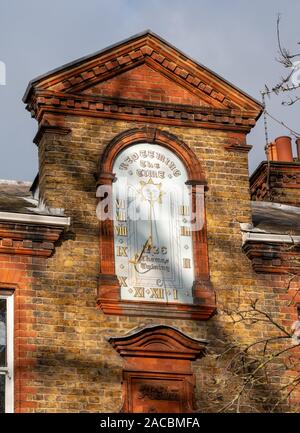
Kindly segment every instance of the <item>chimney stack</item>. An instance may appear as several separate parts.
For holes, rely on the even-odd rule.
[[[300,160],[300,138],[296,138],[297,154],[297,158],[299,162]]]
[[[293,158],[293,151],[291,138],[287,136],[281,136],[276,138],[274,142],[268,143],[266,150],[268,161],[263,161],[250,177],[250,188],[252,200],[271,201],[284,204],[291,206],[296,206],[300,208],[300,134],[295,141],[297,149],[297,157]]]
[[[291,138],[287,136],[280,136],[275,139],[278,161],[293,162],[293,156],[292,149]]]

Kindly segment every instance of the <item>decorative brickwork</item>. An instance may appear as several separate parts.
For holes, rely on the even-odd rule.
[[[8,223],[0,222],[0,254],[28,255],[33,256],[49,257],[52,253],[54,249],[54,244],[59,238],[63,230],[62,228],[56,227],[58,228],[52,227],[20,224],[6,222]]]
[[[297,206],[300,206],[300,165],[299,161],[291,162],[271,161],[269,170],[266,162],[261,163],[252,175],[250,180],[251,194],[252,200],[275,201],[274,202]],[[269,180],[269,188],[268,185],[268,178]]]
[[[24,97],[28,110],[41,122],[47,122],[44,115],[48,113],[75,114],[73,115],[135,120],[165,124],[197,126],[210,128],[238,130],[249,132],[261,112],[261,108],[258,103],[207,69],[181,54],[167,43],[152,33],[146,33],[129,40],[121,46],[110,49],[62,68],[58,71],[34,81],[29,86]]]
[[[253,267],[256,272],[268,273],[298,275],[300,274],[300,249],[299,244],[292,245],[284,242],[278,244],[270,242],[266,243],[255,241],[245,243],[244,248],[243,248],[247,256],[252,262]]]
[[[209,105],[199,98],[199,97],[175,82],[169,78],[165,77],[160,73],[154,70],[145,63],[133,69],[129,70],[114,77],[89,88],[82,93],[99,97],[118,98],[120,97],[133,100],[138,100],[187,105],[204,106],[208,107]]]

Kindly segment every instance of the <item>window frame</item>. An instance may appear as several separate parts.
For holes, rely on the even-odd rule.
[[[5,291],[0,289],[0,299],[6,299],[6,342],[7,346],[6,359],[6,366],[4,367],[0,366],[0,374],[5,376],[5,413],[14,413],[14,298],[13,293],[8,293]]]

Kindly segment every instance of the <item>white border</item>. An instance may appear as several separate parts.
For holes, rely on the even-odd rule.
[[[241,232],[242,232],[243,245],[248,241],[259,241],[264,242],[281,243],[285,243],[300,244],[300,235],[277,234],[269,233],[257,228],[254,228],[252,224],[244,223],[240,223]]]
[[[70,226],[70,217],[61,217],[49,215],[24,214],[20,213],[4,212],[0,212],[0,221],[18,222],[23,223],[43,224],[59,226]]]
[[[5,373],[6,379],[5,381],[6,385],[5,394],[5,413],[14,413],[14,298],[13,294],[9,295],[1,295],[1,288],[0,291],[0,299],[5,299],[7,307],[7,368],[0,367],[0,371]]]

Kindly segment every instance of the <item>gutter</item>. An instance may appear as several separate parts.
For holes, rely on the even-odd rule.
[[[69,227],[71,222],[71,217],[62,217],[47,215],[24,214],[20,213],[0,212],[0,222],[8,222],[28,224],[45,225],[64,227]]]
[[[242,246],[247,242],[251,241],[258,242],[285,243],[292,244],[296,244],[300,243],[300,235],[295,236],[291,235],[274,234],[266,232],[262,230],[253,228],[254,227],[250,224],[241,223],[240,225],[242,233]]]

